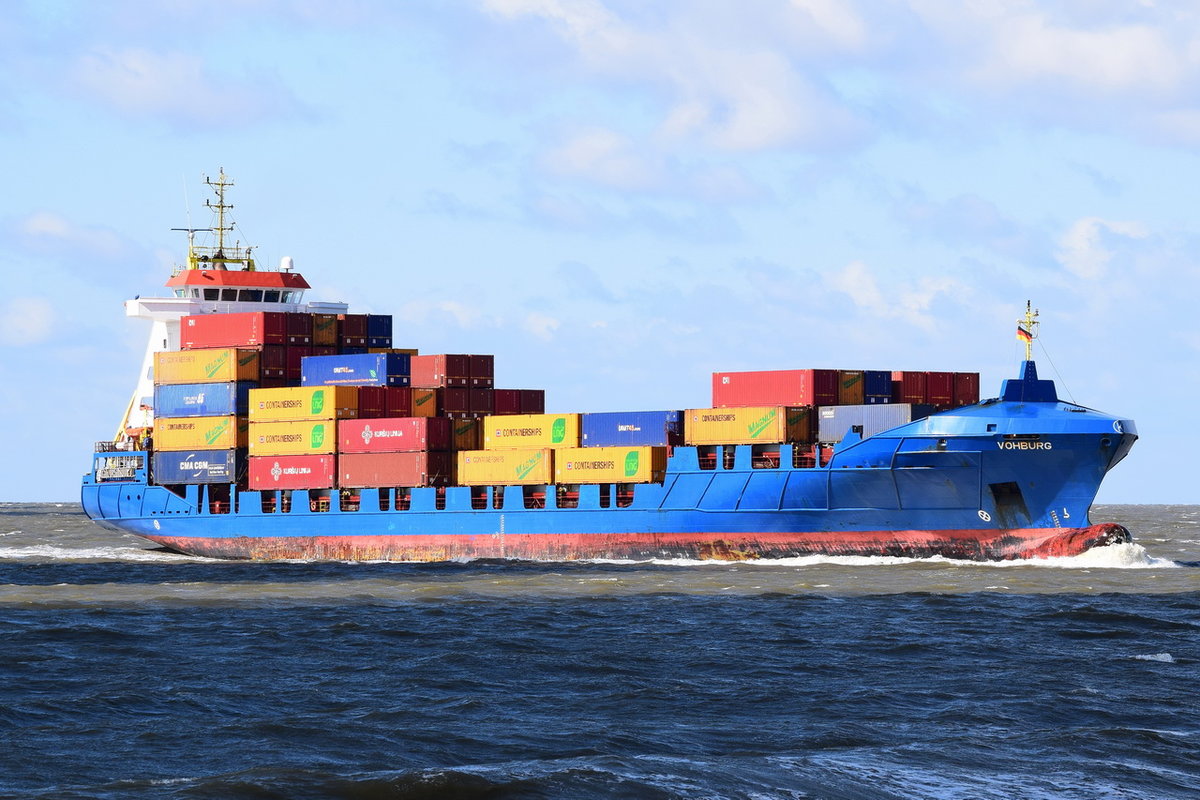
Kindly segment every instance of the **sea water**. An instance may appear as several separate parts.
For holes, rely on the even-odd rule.
[[[925,559],[819,557],[748,563],[684,562],[249,563],[212,561],[166,553],[134,537],[103,531],[72,506],[6,504],[0,515],[0,798],[910,798],[1192,798],[1200,795],[1200,506],[1112,506],[1093,509],[1093,521],[1118,521],[1132,530],[1136,544],[1111,546],[1071,559],[984,564]]]

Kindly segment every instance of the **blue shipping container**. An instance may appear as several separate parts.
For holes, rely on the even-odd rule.
[[[391,315],[383,315],[367,314],[367,335],[369,338],[380,337],[391,337],[393,332],[393,319]]]
[[[682,444],[683,414],[677,411],[619,412],[587,413],[581,415],[581,441],[584,447],[612,446],[662,446]]]
[[[245,456],[238,450],[208,450],[204,451],[160,451],[154,453],[152,478],[157,484],[168,484],[228,483],[237,480],[239,471],[245,464]]]
[[[890,371],[868,370],[864,372],[864,404],[890,404],[892,400],[892,375]]]
[[[337,355],[303,357],[301,363],[301,384],[305,386],[322,385],[367,386],[387,386],[404,387],[410,384],[410,356],[406,354],[348,354],[344,353]]]
[[[161,417],[184,417],[244,415],[248,413],[248,392],[258,384],[252,381],[239,382],[165,385],[154,387],[153,407],[155,415]]]

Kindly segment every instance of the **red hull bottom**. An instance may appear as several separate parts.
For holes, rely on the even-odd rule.
[[[180,553],[214,558],[272,560],[276,559],[434,561],[504,558],[544,561],[591,559],[704,559],[737,561],[819,555],[850,556],[881,556],[923,558],[937,556],[961,560],[988,561],[1075,556],[1095,547],[1132,541],[1127,528],[1109,523],[1084,528],[932,531],[708,533],[502,534],[480,535],[393,535],[207,538],[141,534],[146,538]]]

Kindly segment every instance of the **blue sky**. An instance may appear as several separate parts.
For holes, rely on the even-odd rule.
[[[1200,232],[1195,199],[1200,180],[1200,12],[1187,3],[1080,0],[968,3],[933,0],[668,0],[652,3],[588,0],[76,2],[16,1],[0,12],[0,162],[8,189],[0,195],[0,395],[10,438],[1,500],[75,500],[93,441],[110,436],[131,393],[148,328],[123,316],[122,300],[159,291],[187,244],[172,228],[208,224],[202,175],[228,172],[239,231],[269,265],[289,255],[315,288],[309,299],[345,300],[358,309],[396,315],[396,344],[433,352],[494,352],[499,386],[547,389],[549,410],[576,411],[693,407],[707,404],[713,370],[819,367],[980,371],[985,395],[994,395],[1022,357],[1013,329],[1027,298],[1043,312],[1038,367],[1078,403],[1135,418],[1143,438],[1101,489],[1100,502],[1200,502],[1192,460],[1200,445],[1193,409],[1200,394]]]

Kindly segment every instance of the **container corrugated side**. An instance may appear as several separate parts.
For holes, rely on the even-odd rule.
[[[162,451],[156,449],[153,456],[153,480],[159,484],[186,484],[231,483],[236,481],[245,466],[245,451],[234,449]]]
[[[180,320],[180,344],[183,349],[226,347],[244,348],[271,344],[282,345],[288,343],[288,315],[283,312],[237,312],[187,315]]]
[[[154,382],[158,384],[217,383],[221,382],[254,381],[260,379],[260,355],[257,351],[231,348],[211,348],[180,351],[163,351],[155,354]]]
[[[865,370],[864,375],[864,396],[862,402],[866,404],[886,404],[892,402],[892,372],[888,370]]]
[[[454,482],[455,459],[452,453],[443,451],[403,451],[405,452],[344,453],[339,456],[339,486],[350,488],[447,486]]]
[[[409,386],[410,357],[403,354],[363,354],[342,354],[331,356],[313,356],[302,359],[302,385]]]
[[[290,387],[266,389],[255,389],[250,392],[249,419],[256,422],[347,419],[357,417],[358,401],[358,388],[339,386],[313,386],[309,387]]]
[[[488,354],[471,354],[469,358],[469,368],[472,387],[481,388],[494,388],[494,355]]]
[[[312,314],[313,320],[312,342],[314,346],[336,346],[338,342],[338,319],[336,314]]]
[[[851,430],[856,430],[864,439],[903,424],[926,417],[935,412],[934,406],[927,404],[892,403],[888,404],[837,406],[829,406],[820,408],[818,440],[825,445],[839,443]]]
[[[953,406],[960,407],[978,403],[980,394],[980,375],[976,372],[959,372],[954,374],[954,389]]]
[[[335,486],[337,474],[336,457],[331,454],[314,455],[278,455],[249,457],[249,488],[254,491],[327,489]]]
[[[356,387],[358,394],[358,418],[403,417],[415,416],[412,412],[412,389],[408,387]]]
[[[610,447],[565,448],[554,451],[554,475],[556,483],[640,483],[661,482],[665,474],[667,459],[667,448],[651,446],[616,446]]]
[[[159,416],[174,417],[247,415],[249,391],[257,385],[253,380],[238,382],[179,384],[160,384],[155,386],[153,398],[154,413]]]
[[[312,421],[255,422],[250,425],[248,445],[250,455],[322,455],[334,453],[337,445],[336,424],[333,420]]]
[[[782,370],[712,373],[712,398],[714,407],[757,406],[792,406],[836,404],[838,400],[838,371],[831,369],[796,369]]]
[[[248,423],[245,417],[227,415],[212,417],[156,417],[152,433],[153,445],[156,450],[171,451],[199,449],[206,450],[217,450],[234,449],[247,446]]]
[[[443,417],[405,417],[401,418],[386,418],[343,420],[338,425],[339,453],[394,452],[424,450],[450,450],[452,445],[451,420]]]
[[[661,411],[615,412],[586,413],[581,415],[581,444],[585,447],[626,446],[658,446],[679,445],[683,443],[683,416],[680,410]]]
[[[553,483],[554,474],[553,470],[554,450],[550,448],[523,448],[520,449],[459,451],[457,455],[457,481],[463,485],[532,485]]]
[[[918,371],[892,371],[893,403],[927,403],[927,373]]]
[[[432,417],[442,415],[443,411],[441,399],[442,389],[434,388],[413,388],[411,396],[411,408],[413,416],[421,416]]]
[[[470,387],[470,356],[465,354],[428,354],[411,357],[411,386],[422,388]]]
[[[686,445],[780,443],[790,442],[801,443],[811,441],[812,414],[811,407],[759,406],[755,407],[732,407],[697,409],[689,409],[684,412],[685,431],[684,436]]]
[[[953,404],[955,382],[954,373],[945,371],[932,371],[927,373],[927,402],[943,410],[950,408]]]
[[[481,420],[474,418],[460,419],[451,420],[452,450],[472,450],[481,449]]]
[[[525,414],[520,415],[487,416],[483,418],[483,446],[487,449],[580,447],[580,414]]]
[[[838,370],[838,404],[863,404],[865,391],[865,373],[860,370]]]

